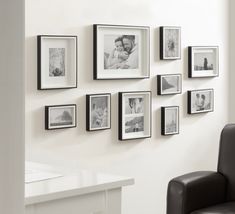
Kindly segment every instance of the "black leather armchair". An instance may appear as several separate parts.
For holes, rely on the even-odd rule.
[[[168,186],[167,199],[167,214],[235,214],[235,124],[230,124],[225,126],[221,133],[220,144],[219,158],[218,163],[218,168],[217,172],[205,171],[194,172],[175,178],[169,182]]]

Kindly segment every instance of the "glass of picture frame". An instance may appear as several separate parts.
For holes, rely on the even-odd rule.
[[[161,107],[161,134],[164,135],[170,135],[179,134],[179,106],[167,106],[165,107]]]
[[[188,66],[188,74],[189,78],[204,77],[215,77],[219,75],[219,47],[217,46],[189,46],[188,49],[188,57],[189,61]]]
[[[86,95],[86,107],[87,105],[86,114],[86,130],[89,131],[95,131],[99,130],[110,129],[111,127],[111,94],[109,93],[105,93],[101,94],[92,94]]]
[[[177,94],[181,94],[182,90],[182,75],[180,74],[167,74],[163,75],[157,75],[157,94],[160,95],[168,95]]]
[[[119,140],[126,140],[146,138],[150,138],[151,136],[151,91],[134,91],[130,92],[119,92]]]
[[[149,78],[150,74],[150,28],[146,26],[138,26],[116,25],[110,25],[97,24],[93,25],[94,47],[94,80],[121,79],[132,79]]]
[[[38,90],[58,89],[77,88],[77,36],[59,35],[39,35],[37,37],[38,59]]]
[[[192,90],[188,91],[188,114],[194,114],[210,112],[214,111],[214,90],[212,89],[202,89],[200,90]]]
[[[66,105],[55,105],[45,106],[45,129],[48,130],[57,129],[72,128],[76,127],[77,120],[76,115],[76,104],[68,104]]]
[[[169,26],[161,26],[160,29],[160,59],[163,60],[174,60],[181,59],[181,27]]]

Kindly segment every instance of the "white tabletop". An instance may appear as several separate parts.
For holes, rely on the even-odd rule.
[[[29,183],[25,183],[25,205],[29,205],[48,201],[53,200],[75,196],[94,192],[117,188],[128,185],[134,184],[134,179],[125,177],[107,174],[101,173],[97,173],[89,171],[84,170],[73,172],[58,171],[58,170],[51,166],[30,162],[26,162],[26,170],[28,174],[31,169],[32,171],[36,170],[40,174],[41,171],[43,175],[50,175],[48,178],[44,176],[44,180],[39,174],[40,181],[36,181]],[[56,176],[53,178],[53,174]]]

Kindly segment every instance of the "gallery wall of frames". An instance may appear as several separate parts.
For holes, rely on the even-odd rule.
[[[149,81],[150,77],[150,27],[146,26],[138,26],[95,24],[93,24],[93,81],[98,81],[103,80],[108,81],[112,80],[119,81],[128,79]],[[59,94],[61,90],[72,90],[79,87],[78,74],[78,59],[77,40],[79,35],[37,35],[37,66],[38,70],[37,81],[37,90],[57,90]],[[140,90],[137,89],[132,91],[118,91],[118,127],[118,139],[121,141],[135,139],[151,138],[152,134],[152,99],[155,99],[150,90]],[[214,92],[213,88],[193,88],[187,91],[187,106],[181,106],[173,105],[161,107],[161,118],[158,119],[161,126],[161,134],[164,136],[180,134],[179,108],[186,108],[188,115],[213,112],[214,108]],[[219,76],[219,46],[188,46],[188,78],[211,78]],[[106,89],[104,93],[94,94],[83,94],[86,98],[86,130],[89,131],[99,131],[108,129],[112,129],[111,124],[111,113],[112,109],[111,102],[113,95]],[[79,118],[77,121],[77,105],[73,103],[69,104],[61,102],[60,105],[55,105],[45,106],[45,129],[48,130],[72,128],[76,128]],[[175,60],[181,60],[181,36],[182,32],[181,27],[171,26],[161,26],[159,29],[160,46],[158,51],[160,60],[164,60],[168,62]],[[181,72],[177,71],[175,73],[167,74],[159,74],[156,76],[157,96],[181,96],[183,80]],[[123,85],[129,82],[123,81]]]

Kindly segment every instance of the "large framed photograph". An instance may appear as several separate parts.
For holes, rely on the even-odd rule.
[[[151,92],[149,91],[144,91],[140,92],[136,91],[134,92],[119,92],[119,140],[125,140],[145,138],[150,138],[151,136]]]
[[[188,114],[192,114],[208,112],[212,112],[214,109],[214,90],[212,89],[204,89],[200,90],[194,90],[188,91]]]
[[[190,46],[189,48],[188,46],[189,64],[188,62],[189,70],[188,75],[190,78],[201,77],[215,77],[219,75],[219,47],[217,46]]]
[[[161,107],[161,134],[164,135],[170,135],[179,134],[179,107],[177,106],[169,106],[165,107]]]
[[[86,113],[86,127],[87,131],[91,131],[109,129],[111,128],[111,96],[110,92],[105,94],[92,94],[86,95],[86,102],[87,106]]]
[[[161,28],[160,26],[160,59],[163,60],[172,60],[181,59],[181,27],[166,26],[162,26]]]
[[[59,105],[45,106],[45,129],[47,130],[58,129],[71,128],[76,127],[76,104],[70,104],[68,105]]]
[[[94,80],[119,79],[128,79],[149,78],[150,74],[150,28],[146,26],[133,26],[111,25],[106,25],[97,24],[93,25],[94,37]]]
[[[64,36],[40,35],[37,37],[38,59],[38,90],[55,89],[77,88],[77,36]]]
[[[167,74],[165,75],[157,75],[157,94],[160,95],[165,95],[180,94],[182,91],[182,75],[180,74]]]

